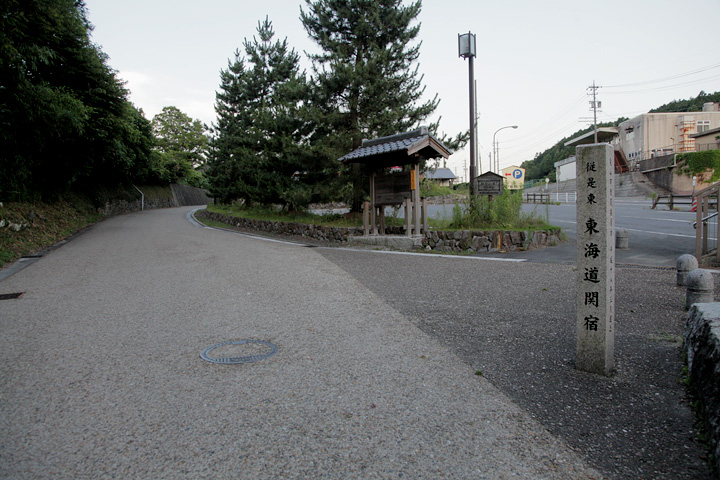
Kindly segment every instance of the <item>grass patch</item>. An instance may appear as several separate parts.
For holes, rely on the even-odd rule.
[[[468,199],[465,203],[457,203],[453,210],[452,220],[448,224],[447,229],[511,230],[535,230],[556,229],[560,228],[549,224],[546,220],[533,214],[527,214],[521,211],[522,203],[522,192],[515,192],[506,189],[501,195],[495,196],[491,202],[486,195]]]
[[[355,227],[362,226],[362,219],[360,215],[342,214],[329,214],[317,215],[307,211],[295,212],[282,211],[275,208],[262,206],[245,207],[237,204],[230,205],[222,204],[211,204],[206,207],[208,211],[236,217],[257,220],[301,223],[335,227]]]
[[[477,196],[474,202],[467,201],[457,203],[453,210],[452,219],[428,218],[430,229],[452,231],[473,229],[482,230],[531,231],[552,229],[559,230],[561,228],[549,224],[541,217],[521,212],[522,193],[506,191],[491,202],[485,196]],[[306,211],[290,212],[276,208],[264,206],[248,207],[236,204],[212,204],[207,207],[208,211],[245,219],[311,224],[329,227],[362,227],[362,215],[357,213],[337,214],[315,214]],[[400,208],[384,218],[387,226],[401,226],[405,224],[405,220],[399,216]]]
[[[67,196],[54,203],[34,202],[25,203],[5,202],[0,208],[0,265],[5,265],[18,259],[23,256],[47,248],[83,228],[101,219],[102,215],[98,213],[89,200],[79,196]]]

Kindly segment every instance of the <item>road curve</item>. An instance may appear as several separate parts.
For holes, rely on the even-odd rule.
[[[601,477],[560,440],[550,434],[496,388],[371,291],[313,249],[238,236],[193,225],[185,217],[190,208],[145,211],[111,218],[0,283],[0,293],[25,292],[19,299],[0,301],[0,360],[3,364],[0,387],[0,478],[382,478],[481,478],[584,479]],[[278,346],[277,354],[254,363],[228,365],[209,363],[199,357],[204,348],[230,340],[262,340]],[[226,347],[229,357],[258,353],[253,344]]]

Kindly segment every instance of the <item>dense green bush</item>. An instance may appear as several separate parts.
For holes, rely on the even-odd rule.
[[[546,222],[542,219],[521,212],[522,202],[522,192],[506,190],[501,195],[493,197],[491,202],[487,196],[479,195],[466,201],[466,203],[457,203],[453,210],[453,217],[449,228],[458,229],[491,229],[495,228],[512,229],[537,228],[547,226]]]
[[[706,150],[708,151],[682,153],[677,156],[677,160],[681,165],[680,172],[688,176],[696,175],[705,172],[708,168],[714,171],[709,181],[714,182],[720,179],[720,150]]]

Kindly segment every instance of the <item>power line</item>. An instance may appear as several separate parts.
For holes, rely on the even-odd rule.
[[[689,82],[664,86],[645,89],[633,90],[606,92],[606,93],[611,95],[618,94],[637,93],[668,90],[674,88],[695,85],[706,83],[710,81],[720,79],[720,75],[716,75],[714,76],[696,80]]]
[[[603,88],[620,88],[643,85],[662,82],[674,79],[692,75],[720,67],[720,63],[718,63],[692,71],[684,73],[673,75],[666,77],[658,79],[644,81],[632,83],[616,85],[604,85]]]

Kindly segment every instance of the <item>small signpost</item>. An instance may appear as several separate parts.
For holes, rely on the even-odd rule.
[[[474,190],[476,195],[486,195],[493,196],[502,194],[504,180],[502,176],[492,172],[487,172],[479,176],[474,179]]]
[[[608,144],[594,144],[576,147],[577,197],[577,345],[576,368],[588,372],[609,376],[614,366],[615,246],[614,231],[614,148]]]

